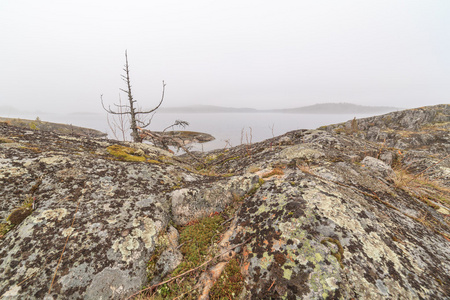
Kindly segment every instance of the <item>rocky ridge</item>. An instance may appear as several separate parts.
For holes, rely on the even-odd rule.
[[[0,200],[3,237],[0,241],[0,295],[5,299],[125,299],[147,285],[152,285],[193,269],[188,278],[180,277],[169,283],[154,288],[155,297],[211,298],[268,299],[446,299],[450,294],[450,180],[449,143],[450,104],[403,111],[324,127],[319,130],[298,130],[258,143],[198,154],[197,160],[187,155],[180,157],[148,145],[93,138],[64,136],[49,132],[30,130],[0,123]],[[194,266],[188,264],[192,239],[199,245],[207,232],[207,248]],[[194,239],[187,233],[196,226],[203,228],[193,232]]]

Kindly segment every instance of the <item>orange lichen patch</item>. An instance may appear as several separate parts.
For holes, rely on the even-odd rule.
[[[295,262],[295,261],[292,257],[290,253],[287,253],[286,258],[287,256],[287,260],[288,258],[291,262]]]
[[[245,274],[249,272],[248,271],[250,264],[249,262],[245,262],[245,264],[244,262],[241,269],[243,274],[244,272]]]

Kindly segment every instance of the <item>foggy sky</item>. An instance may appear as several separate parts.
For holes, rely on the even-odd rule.
[[[274,108],[285,108],[330,102],[348,102],[366,105],[386,105],[406,108],[450,102],[450,1],[396,1],[390,0],[358,1],[305,1],[299,0],[285,1],[245,0],[211,1],[82,0],[73,1],[49,0],[0,0],[0,105],[10,105],[20,109],[58,112],[101,111],[100,93],[108,103],[118,102],[119,88],[124,87],[120,77],[124,63],[124,51],[128,50],[134,96],[144,108],[156,105],[160,96],[162,79],[167,83],[165,107],[205,104],[237,107]]]

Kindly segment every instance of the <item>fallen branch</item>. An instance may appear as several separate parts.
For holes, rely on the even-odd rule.
[[[252,237],[249,237],[248,239],[243,242],[232,247],[223,252],[222,253],[215,256],[209,260],[205,262],[199,266],[191,269],[185,272],[165,281],[151,286],[147,288],[141,290],[125,299],[127,300],[139,295],[140,294],[145,291],[152,290],[157,287],[164,284],[168,283],[178,278],[182,277],[195,271],[199,269],[208,264],[215,259],[229,252],[234,249],[243,245],[247,243],[251,240]]]

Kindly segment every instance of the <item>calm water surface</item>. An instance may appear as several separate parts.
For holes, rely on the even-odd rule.
[[[195,150],[203,150],[205,151],[224,147],[230,144],[233,146],[241,145],[241,139],[243,143],[250,142],[255,143],[271,137],[281,135],[289,131],[300,129],[314,129],[324,125],[334,124],[357,118],[368,117],[372,115],[364,114],[357,114],[353,115],[341,114],[292,114],[270,113],[209,113],[189,114],[161,113],[155,115],[149,128],[156,131],[161,130],[172,124],[176,120],[183,120],[190,123],[186,130],[198,131],[208,133],[212,135],[216,138],[214,141],[194,146]],[[106,113],[104,114],[73,114],[65,115],[51,114],[39,116],[41,120],[46,121],[68,124],[96,129],[109,134],[109,137],[113,138],[112,134],[107,122]],[[17,117],[31,119],[35,119],[36,116],[13,115],[4,117]]]

